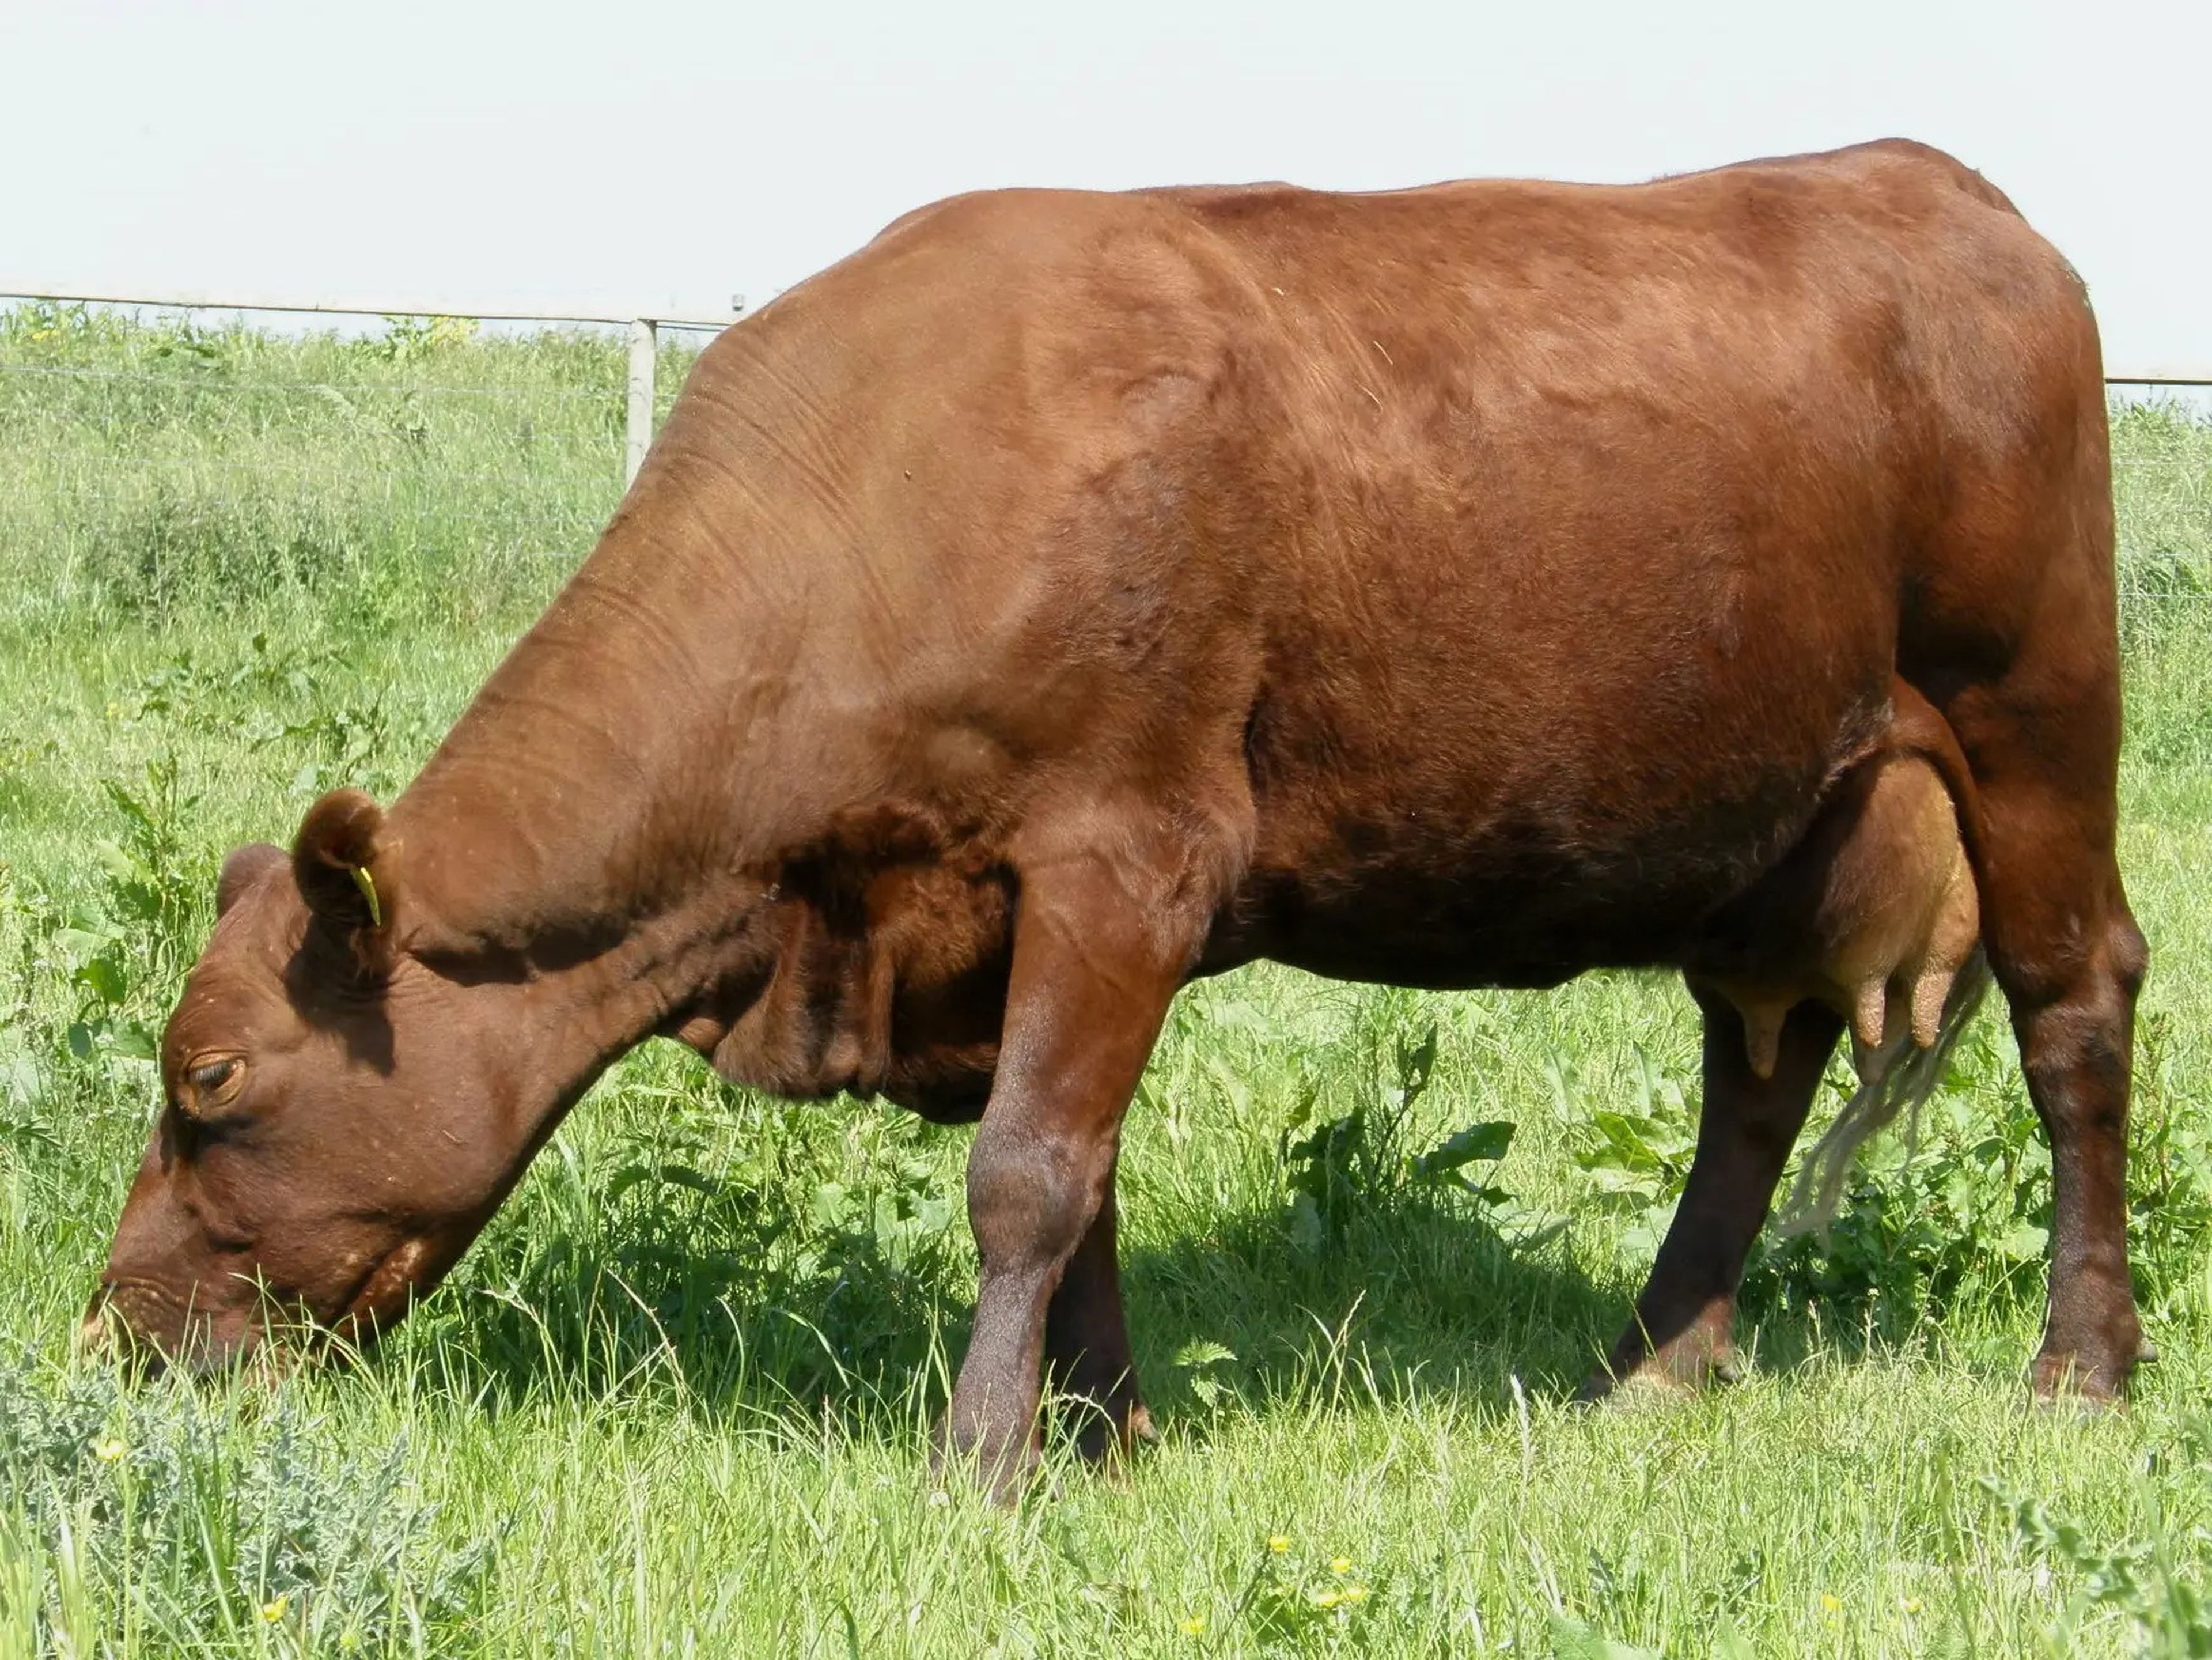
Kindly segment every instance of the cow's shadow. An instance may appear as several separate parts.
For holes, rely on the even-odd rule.
[[[1570,1396],[1599,1361],[1628,1314],[1633,1284],[1623,1264],[1582,1262],[1561,1234],[1513,1235],[1459,1205],[1412,1200],[1366,1210],[1317,1235],[1270,1209],[1231,1213],[1200,1231],[1145,1243],[1127,1253],[1125,1281],[1140,1377],[1154,1403],[1199,1429],[1228,1401],[1257,1412],[1320,1404],[1399,1403],[1441,1397],[1471,1405],[1510,1408],[1516,1386],[1524,1399]]]

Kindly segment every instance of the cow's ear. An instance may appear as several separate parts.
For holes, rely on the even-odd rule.
[[[286,861],[283,849],[271,843],[259,842],[244,845],[233,851],[225,860],[218,878],[216,900],[218,918],[228,912],[245,893],[257,885],[268,872]]]
[[[358,789],[344,788],[325,794],[310,808],[296,836],[290,860],[297,886],[310,910],[342,938],[351,941],[371,965],[382,956],[381,944],[392,919],[394,894],[389,860],[378,847],[384,816],[374,800]]]

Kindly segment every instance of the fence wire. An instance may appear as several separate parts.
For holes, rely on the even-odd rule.
[[[415,396],[501,397],[593,401],[605,394],[585,391],[564,391],[522,386],[479,386],[384,385],[363,381],[346,383],[308,381],[243,381],[191,374],[164,374],[111,369],[0,364],[0,374],[106,380],[126,380],[145,385],[168,386],[193,392],[307,393],[371,396],[381,393]]]

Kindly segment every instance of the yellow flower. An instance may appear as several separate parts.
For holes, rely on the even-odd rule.
[[[1330,1562],[1329,1566],[1332,1572],[1340,1576],[1347,1574],[1352,1571],[1352,1564],[1349,1558],[1340,1556]]]
[[[1324,1609],[1334,1608],[1342,1599],[1340,1592],[1332,1588],[1321,1590],[1311,1593],[1310,1599],[1316,1606]]]
[[[1922,1599],[1916,1596],[1907,1596],[1900,1600],[1900,1607],[1903,1612],[1909,1615],[1917,1614],[1923,1610],[1923,1605]]]
[[[282,1620],[289,1609],[289,1593],[280,1593],[276,1597],[263,1605],[259,1610],[260,1617],[266,1622],[273,1624]]]
[[[1267,1541],[1267,1549],[1273,1554],[1279,1554],[1286,1553],[1290,1548],[1291,1541],[1287,1535],[1275,1535],[1269,1536]]]
[[[1820,1605],[1824,1611],[1833,1613],[1839,1611],[1842,1606],[1841,1600],[1832,1594],[1823,1592],[1820,1599]]]
[[[110,1438],[94,1444],[92,1450],[99,1462],[112,1463],[123,1457],[127,1450],[125,1443],[120,1438]]]
[[[1179,1629],[1185,1636],[1198,1637],[1205,1632],[1206,1621],[1200,1614],[1190,1614],[1183,1617],[1179,1622]]]
[[[1343,1600],[1348,1602],[1358,1602],[1364,1600],[1368,1594],[1367,1588],[1361,1584],[1354,1584],[1346,1587],[1343,1593]]]

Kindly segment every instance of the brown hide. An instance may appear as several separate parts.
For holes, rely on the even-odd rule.
[[[1127,1426],[1133,1397],[1097,1357],[1122,1352],[1110,1195],[1121,1115],[1176,985],[1264,956],[1331,975],[1426,987],[1551,984],[1598,964],[1752,970],[1747,1009],[1803,995],[1766,1080],[1748,1073],[1727,1005],[1707,1003],[1707,1141],[1662,1267],[1674,1288],[1650,1320],[1717,1319],[1833,1038],[1821,1001],[1857,1009],[1867,986],[1940,978],[1974,892],[2062,1171],[2061,1262],[2044,1363],[2115,1387],[2134,1354],[2117,1188],[2129,1010],[2143,959],[2110,854],[2118,720],[2106,435],[2096,329],[2075,273],[1978,174],[1925,147],[1892,142],[1620,187],[1485,180],[1362,196],[1255,188],[994,192],[927,208],[714,342],[595,550],[386,815],[350,794],[318,805],[289,859],[247,860],[164,1041],[165,1110],[120,1223],[106,1285],[129,1324],[159,1344],[232,1353],[256,1339],[255,1280],[283,1305],[370,1330],[446,1270],[599,1068],[649,1034],[681,1036],[732,1076],[791,1095],[875,1089],[943,1117],[983,1114],[969,1183],[984,1274],[950,1444],[1008,1450],[1042,1357]],[[1900,718],[1899,688],[1942,733],[1958,813],[1947,836],[1918,760],[1863,769]]]

